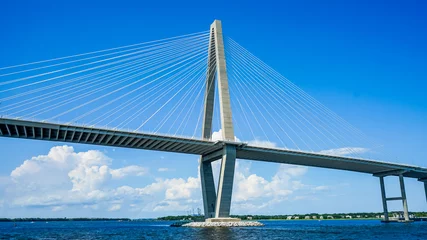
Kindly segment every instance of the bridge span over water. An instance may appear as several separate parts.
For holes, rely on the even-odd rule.
[[[34,108],[34,112],[25,117],[0,117],[0,137],[86,144],[200,155],[200,168],[205,218],[229,218],[235,166],[235,159],[241,159],[290,164],[366,173],[379,178],[383,203],[385,220],[388,221],[387,201],[402,200],[405,220],[409,220],[408,208],[403,177],[419,179],[424,184],[427,200],[427,168],[375,160],[359,157],[330,154],[324,151],[295,150],[287,147],[261,146],[249,141],[241,141],[236,138],[234,128],[238,122],[232,115],[232,94],[244,96],[240,88],[246,82],[240,82],[234,91],[230,91],[229,84],[234,84],[231,78],[229,83],[225,55],[221,22],[216,20],[205,37],[190,37],[183,39],[174,39],[161,46],[152,46],[138,50],[138,54],[147,54],[148,50],[155,51],[156,59],[150,59],[153,68],[164,68],[171,69],[182,67],[178,63],[170,62],[161,64],[157,58],[172,55],[181,62],[196,55],[206,53],[206,58],[202,57],[199,64],[206,66],[201,75],[202,88],[196,98],[202,97],[202,110],[199,119],[203,119],[201,126],[195,129],[201,129],[201,137],[182,137],[173,134],[149,133],[139,130],[182,91],[176,88],[185,83],[171,81],[171,90],[165,95],[166,103],[150,105],[151,101],[140,108],[143,110],[153,105],[155,111],[134,131],[78,124],[73,121],[65,124],[56,123],[52,120],[41,121],[27,120],[35,115],[52,113],[56,119],[80,108],[84,110],[75,119],[85,117],[105,107],[109,109],[106,113],[93,116],[97,119],[111,119],[116,115],[133,117],[140,110],[126,111],[141,100],[140,95],[145,95],[155,89],[143,90],[145,86],[168,77],[163,75],[139,87],[135,84],[142,79],[151,79],[158,74],[148,72],[141,76],[141,69],[137,73],[137,80],[121,76],[107,85],[106,79],[123,70],[113,65],[110,75],[99,78],[99,82],[78,82],[78,80],[95,78],[96,72],[74,78],[70,78],[75,72],[30,82],[25,81],[76,68],[90,66],[92,62],[84,62],[97,58],[92,56],[82,60],[84,64],[25,77],[0,81],[0,86],[11,86],[0,91],[3,95],[9,92],[10,95],[0,96],[0,101],[5,102],[21,98],[21,100],[5,106],[8,111],[14,110],[22,114]],[[334,128],[327,130],[324,123],[318,116],[310,117],[315,123],[322,123],[312,129],[296,127],[288,130],[283,128],[302,119],[308,122],[309,118],[302,115],[295,109],[315,111],[322,109],[303,93],[291,86],[292,92],[300,94],[318,109],[303,106],[301,101],[293,100],[292,104],[287,104],[282,112],[272,105],[280,103],[280,101],[264,104],[250,104],[266,119],[259,108],[269,108],[275,116],[267,111],[266,116],[271,116],[273,121],[263,124],[269,126],[280,140],[280,136],[287,136],[292,143],[297,144],[289,135],[293,132],[302,142],[307,143],[300,137],[307,131],[319,131],[322,135],[320,141],[327,138],[329,132],[338,142],[341,138]],[[257,80],[263,81],[280,76],[266,66],[259,70],[254,66],[248,67],[249,74],[240,71],[239,65],[233,66],[230,62],[232,77],[247,79],[258,75]],[[106,103],[92,109],[86,107],[91,103],[124,89],[131,85],[130,94],[139,89],[136,96],[123,103],[112,106],[111,104],[129,94],[125,92]],[[401,197],[386,197],[383,178],[388,176],[398,176],[400,181]],[[270,85],[273,81],[265,81],[257,87],[276,101],[291,91],[276,91],[280,84]],[[230,57],[241,63],[255,64],[258,60],[248,55],[236,44],[231,47],[240,51]],[[219,112],[222,140],[213,140],[214,106],[219,104]],[[248,116],[249,112],[244,112],[244,103],[254,99],[237,99],[238,104],[235,110],[241,111],[245,121],[252,118],[262,125],[254,112],[250,111],[254,116]],[[221,167],[218,188],[215,188],[211,162],[221,159]],[[75,60],[51,65],[2,74],[0,76],[8,76],[76,62],[81,60]],[[195,66],[190,62],[185,66],[186,72],[174,72],[180,79],[191,79]],[[194,45],[198,44],[199,38],[205,38],[209,42],[204,50],[193,50]],[[184,112],[193,108],[181,105],[180,99],[177,107],[169,107],[169,112]],[[126,64],[126,71],[130,71],[138,63],[119,60]],[[133,80],[129,84],[123,87],[114,84],[124,79]],[[75,100],[84,96],[90,97],[75,105],[67,106]],[[160,127],[164,126],[171,117],[168,112],[167,118],[158,120]],[[165,92],[159,92],[145,99],[158,99]],[[288,117],[290,110],[298,112],[295,119]],[[105,73],[111,70],[108,65],[99,69]],[[93,95],[100,89],[107,89],[102,95]],[[71,98],[67,97],[79,91],[79,87],[85,90]],[[326,111],[328,122],[335,116]],[[184,50],[176,52],[178,47],[189,45]],[[249,123],[244,129],[253,133]],[[65,85],[74,81],[75,85],[71,88]],[[85,89],[84,85],[88,88],[97,83],[93,90]],[[45,110],[41,108],[46,102],[49,106]],[[147,59],[140,61],[147,67]],[[257,95],[261,102],[266,97]],[[47,88],[55,91],[43,93]],[[270,92],[262,88],[270,86]],[[33,86],[44,83],[37,89]],[[336,123],[342,123],[341,119],[336,119]],[[247,94],[254,89],[247,88]],[[298,96],[290,95],[292,99]],[[57,83],[51,82],[60,79]],[[347,132],[349,127],[345,125]],[[313,137],[308,136],[311,141]],[[186,96],[191,99],[191,95]]]
[[[298,151],[276,148],[271,148],[247,145],[249,143],[230,141],[215,141],[146,133],[124,131],[109,129],[42,122],[38,122],[15,119],[0,118],[0,136],[5,137],[51,141],[76,143],[138,149],[180,153],[196,155],[200,155],[204,165],[226,157],[232,153],[235,158],[242,159],[317,167],[371,174],[380,178],[381,188],[384,201],[393,200],[405,200],[405,211],[407,211],[406,200],[403,177],[415,178],[427,185],[427,168],[423,168],[409,165],[340,156],[332,156],[319,153]],[[402,197],[385,198],[384,176],[397,176],[401,178]],[[224,217],[229,216],[225,214],[215,217]],[[214,217],[214,209],[209,209]]]

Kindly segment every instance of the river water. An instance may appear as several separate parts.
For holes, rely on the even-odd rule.
[[[384,224],[377,220],[326,220],[320,221],[312,220],[304,221],[306,220],[295,221],[290,220],[286,221],[262,221],[265,225],[264,227],[244,228],[207,228],[201,229],[180,227],[174,228],[169,226],[172,222],[160,221],[106,222],[37,222],[33,223],[25,222],[21,222],[14,226],[14,223],[6,222],[0,222],[0,239],[246,239],[307,239],[311,240],[318,239],[355,239],[359,240],[364,239],[403,239],[407,240],[412,239],[427,239],[427,222],[401,223],[394,223]]]

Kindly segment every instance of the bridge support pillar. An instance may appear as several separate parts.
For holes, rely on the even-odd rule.
[[[215,214],[215,218],[229,218],[230,214],[231,203],[234,175],[236,156],[236,145],[225,145],[223,149],[223,155],[221,161],[221,166],[218,185]]]
[[[205,219],[214,217],[215,215],[216,194],[214,181],[212,167],[211,162],[208,162],[204,161],[203,156],[202,158],[201,156],[199,168],[200,166],[200,173],[202,189],[203,202],[204,206]]]
[[[408,206],[407,202],[406,193],[404,182],[404,178],[403,174],[407,171],[401,170],[397,171],[393,170],[393,171],[382,172],[374,174],[374,176],[379,177],[380,181],[381,191],[382,200],[384,213],[384,221],[382,222],[389,222],[390,220],[388,214],[388,212],[387,201],[400,200],[402,201],[403,209],[403,215],[405,223],[410,221],[409,216]],[[387,199],[385,190],[384,177],[389,176],[394,176],[398,175],[399,179],[401,193],[401,197],[392,197],[388,198]]]
[[[427,178],[422,178],[417,180],[424,183],[424,187],[426,200],[427,203]]]
[[[426,203],[427,201],[427,182],[424,182],[424,186],[426,198]]]
[[[401,193],[402,200],[404,215],[404,219],[405,221],[409,221],[410,220],[409,217],[407,201],[406,197],[406,193],[404,183],[404,179],[402,173],[401,175],[400,173],[399,178]]]
[[[383,207],[384,215],[384,221],[388,222],[389,221],[388,210],[386,196],[384,180],[384,177],[379,177],[380,181],[381,192],[382,198]]]

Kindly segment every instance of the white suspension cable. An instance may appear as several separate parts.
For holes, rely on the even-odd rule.
[[[145,58],[134,61],[111,68],[90,74],[80,77],[72,79],[71,80],[58,83],[44,87],[29,91],[19,94],[15,94],[9,97],[4,98],[0,100],[1,101],[6,101],[38,92],[42,91],[68,83],[73,82],[84,79],[87,77],[91,77],[103,73],[119,69],[123,67],[132,66],[139,66],[139,63],[145,63],[147,67],[152,65],[154,63],[159,63],[161,59],[165,59],[176,56],[177,54],[181,54],[182,52],[189,51],[189,49],[181,49],[177,51],[173,47],[173,49],[164,53],[158,55],[159,58],[156,59],[156,61],[153,61],[149,58],[145,59]],[[26,99],[25,101],[33,102],[33,100],[41,96],[40,94],[34,98]],[[79,87],[81,86],[80,82],[73,86]],[[60,92],[65,89],[63,88],[56,91],[56,92]],[[20,102],[13,104],[9,104],[8,107],[12,106]],[[196,46],[200,45],[192,45],[192,47]],[[145,68],[141,68],[138,70],[142,70]],[[50,95],[48,93],[44,95]],[[150,59],[150,61],[147,60]],[[113,74],[115,73],[110,73]]]
[[[95,101],[110,95],[121,90],[133,85],[143,80],[162,72],[188,60],[189,59],[186,59],[178,63],[176,63],[168,67],[148,76],[141,79],[137,81],[120,88],[113,91],[103,96],[101,96],[81,105],[64,112],[64,113],[59,114],[52,118],[56,118],[63,115],[67,113],[75,110]],[[133,90],[121,96],[117,99],[115,100],[121,99],[121,98],[130,94],[140,89],[145,86],[150,84],[156,81],[162,77],[168,74],[169,73],[167,73],[156,79]],[[202,53],[200,53],[188,58],[191,59],[199,55]],[[172,72],[175,71],[181,67],[177,67],[176,69],[172,70]],[[80,120],[81,117],[76,118]],[[86,114],[83,115],[86,116]]]
[[[119,128],[126,125],[134,120],[156,103],[163,97],[170,93],[177,86],[185,80],[187,76],[193,72],[195,71],[195,70],[194,66],[201,63],[203,59],[202,57],[202,59],[195,63],[187,67],[176,74],[172,77],[180,76],[181,79],[171,86],[168,90],[163,92],[150,101],[145,107],[140,109],[127,118],[119,125],[115,128]],[[194,69],[189,72],[186,71],[189,69]]]
[[[152,64],[156,66],[147,70],[123,79],[106,85],[100,88],[95,89],[79,96],[75,98],[69,100],[63,103],[60,102],[56,104],[46,108],[40,109],[38,111],[27,114],[26,116],[33,116],[33,117],[51,110],[65,105],[69,103],[74,102],[78,100],[91,95],[95,93],[100,92],[106,89],[119,84],[127,81],[133,78],[134,77],[140,76],[151,71],[155,70],[181,59],[185,58],[181,56],[181,57],[165,63],[156,65],[155,62]],[[191,51],[190,54],[194,52],[195,53],[199,52],[197,51]]]
[[[22,81],[50,74],[64,71],[76,68],[103,62],[107,61],[137,54],[143,52],[147,51],[146,50],[142,50],[134,53],[130,53],[126,54],[101,60],[79,65],[45,73],[34,75],[33,76],[16,79],[0,83],[0,85],[4,85]],[[127,58],[110,63],[103,64],[95,67],[85,69],[67,74],[62,75],[44,80],[19,86],[0,91],[0,93],[14,90],[34,85],[64,77],[74,75],[78,73],[85,72],[95,69],[108,66],[133,59],[139,58],[141,56],[139,55],[133,57]]]
[[[334,138],[338,139],[338,137],[337,137],[328,130],[323,126],[324,129],[329,132],[329,134],[333,135]],[[255,62],[251,59],[250,62],[247,58],[245,61],[249,63]],[[298,100],[297,102],[296,100],[295,102],[299,104]],[[264,69],[262,72],[266,72]],[[250,57],[253,56],[252,54]],[[318,118],[317,116],[314,117]],[[346,138],[345,141],[347,140]],[[353,153],[356,154],[358,153]],[[245,51],[247,51],[246,49]],[[302,106],[301,104],[300,106]],[[336,132],[335,130],[334,132]]]
[[[203,31],[201,32],[200,32],[189,34],[174,37],[157,40],[141,43],[135,44],[119,47],[102,50],[91,52],[69,56],[56,58],[52,59],[34,62],[4,67],[0,68],[0,70],[3,70],[13,68],[37,64],[54,61],[60,60],[77,57],[82,56],[99,53],[116,50],[125,48],[130,47],[137,46],[145,44],[153,43],[162,41],[174,39],[182,37],[190,36],[200,34],[205,34],[209,35],[209,31]]]
[[[286,78],[281,75],[262,61],[254,56],[245,49],[236,43],[234,40],[230,39],[231,43],[232,42],[242,49],[242,50],[247,52],[251,56],[253,60],[259,63],[265,67],[267,69],[274,75],[283,80],[283,84],[287,83],[290,89],[296,92],[300,93],[300,95],[307,99],[314,107],[324,111],[324,113],[331,117],[331,119],[340,122],[345,126],[347,130],[351,132],[352,131],[363,138],[368,139],[366,140],[371,141],[367,136],[358,129],[353,126],[345,120],[343,119],[338,115],[326,107],[318,101],[309,95],[290,81]]]
[[[135,131],[135,132],[139,130],[142,127],[153,117],[164,107],[179,93],[190,83],[188,82],[180,89],[165,103],[159,108],[158,109],[158,110],[141,124]]]
[[[44,69],[63,65],[73,63],[89,60],[106,56],[115,55],[120,53],[124,53],[146,48],[156,46],[161,46],[163,47],[170,44],[174,44],[185,41],[189,41],[191,39],[195,38],[199,38],[200,40],[200,36],[195,36],[197,37],[192,37],[181,39],[176,40],[165,43],[156,44],[152,45],[134,48],[105,54],[89,57],[70,61],[64,62],[59,63],[46,66],[28,69],[19,71],[2,74],[0,74],[0,77],[8,76],[13,75]]]

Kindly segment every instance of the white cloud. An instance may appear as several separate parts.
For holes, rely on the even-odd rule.
[[[108,211],[117,211],[121,209],[121,205],[119,204],[115,204],[111,206],[108,208]]]
[[[248,145],[262,147],[268,148],[272,148],[277,147],[276,143],[265,140],[256,139],[248,142]],[[222,129],[219,129],[219,131],[214,131],[212,134],[212,140],[215,141],[223,140],[222,131]],[[235,141],[237,142],[241,142],[241,141],[236,135],[235,137]]]
[[[177,178],[167,179],[157,178],[155,182],[141,189],[142,193],[152,195],[160,192],[164,192],[164,200],[174,200],[189,199],[193,197],[197,197],[194,193],[199,192],[200,188],[200,181],[198,178],[190,177],[186,180],[182,178]]]
[[[303,166],[297,166],[293,165],[281,164],[279,168],[279,171],[285,174],[287,174],[293,177],[298,177],[303,175],[307,173],[308,168]]]
[[[42,155],[26,160],[22,164],[12,171],[10,175],[11,183],[6,186],[7,195],[13,198],[9,201],[11,205],[20,206],[52,206],[54,211],[59,211],[66,205],[75,205],[79,204],[92,205],[98,201],[108,201],[124,188],[113,189],[107,185],[111,180],[117,180],[129,176],[143,176],[148,172],[147,168],[134,165],[116,169],[110,168],[112,161],[108,157],[101,152],[92,150],[85,152],[75,152],[73,148],[65,145],[52,148],[47,155]],[[140,195],[144,193],[135,189],[135,194]]]
[[[168,212],[168,214],[179,214],[192,208],[203,207],[201,192],[200,177],[176,178],[157,178],[151,183],[144,186],[133,187],[126,184],[119,184],[127,176],[146,176],[149,170],[142,166],[133,165],[115,169],[111,167],[113,161],[100,151],[75,152],[73,148],[68,146],[58,146],[51,149],[47,155],[41,155],[25,161],[11,172],[5,193],[5,201],[1,202],[6,207],[45,207],[54,212],[61,211],[61,214],[72,211],[73,207],[84,207],[93,211],[106,212],[104,210],[138,214],[142,212]],[[283,164],[279,165],[277,172],[269,179],[252,172],[251,162],[237,160],[233,193],[233,212],[265,209],[290,199],[296,192],[303,189],[314,190],[316,186],[309,187],[301,182],[300,178],[306,174],[308,168]],[[213,165],[214,173],[219,171],[220,161],[215,161]],[[158,171],[167,171],[171,168],[165,168]],[[319,186],[316,190],[321,190],[324,186]]]
[[[323,186],[317,186],[312,189],[315,191],[323,191],[328,190],[331,188],[329,186],[325,186],[321,185]]]
[[[167,168],[158,168],[158,172],[164,172],[175,171],[175,169]]]
[[[347,156],[353,154],[361,154],[365,153],[369,151],[370,150],[366,148],[356,147],[343,147],[345,148],[340,148],[325,150],[320,151],[319,153],[327,155],[338,156]]]
[[[110,171],[112,175],[112,177],[116,179],[125,177],[126,176],[143,176],[147,174],[148,170],[149,169],[140,166],[132,165],[131,166],[123,167],[125,168],[114,169]]]
[[[68,175],[72,182],[73,186],[72,190],[75,191],[88,192],[96,190],[102,186],[106,182],[111,178],[111,174],[109,170],[109,167],[105,165],[101,166],[92,166],[78,165],[77,167],[69,172]]]
[[[261,198],[274,199],[269,203],[276,203],[286,199],[288,195],[290,195],[296,190],[302,189],[305,185],[298,181],[292,180],[292,178],[301,176],[305,174],[308,168],[303,167],[281,164],[278,170],[270,181],[254,174],[250,174],[248,167],[242,167],[241,160],[236,168],[235,179],[235,191],[233,201],[238,202],[252,201],[257,198]],[[263,207],[269,206],[268,204]]]
[[[153,208],[154,213],[155,212],[159,212],[170,211],[176,212],[177,211],[188,211],[191,207],[191,206],[187,204],[183,204],[177,201],[163,201],[159,203]]]
[[[265,140],[261,140],[257,139],[255,140],[250,141],[249,140],[248,145],[260,147],[270,148],[274,148],[276,147],[276,143]]]
[[[65,206],[54,206],[52,209],[53,212],[62,211],[65,209]]]
[[[214,131],[212,134],[211,140],[212,139],[214,141],[216,141],[223,140],[222,129],[219,129],[219,131]],[[240,142],[240,138],[239,140],[235,135],[235,139],[233,139],[237,142]]]

